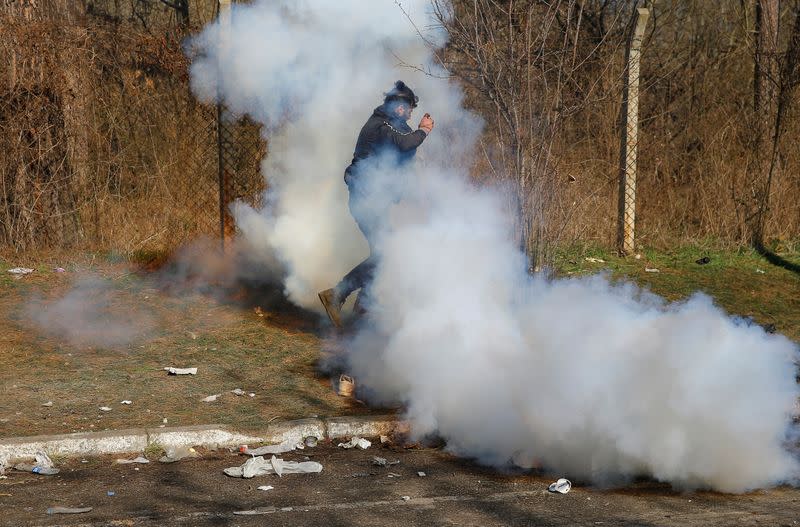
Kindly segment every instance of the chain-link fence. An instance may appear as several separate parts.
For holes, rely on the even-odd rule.
[[[21,4],[19,9],[6,9],[0,17],[0,134],[0,249],[27,251],[45,249],[102,249],[125,253],[171,249],[198,237],[219,237],[234,230],[227,204],[238,199],[257,206],[265,187],[259,166],[267,148],[256,123],[231,116],[218,107],[201,104],[192,97],[188,84],[188,61],[181,45],[189,29],[159,32],[129,24],[110,24],[105,19],[72,12],[65,16],[54,6],[49,12],[34,4]]]
[[[190,132],[190,150],[188,172],[192,176],[178,180],[172,194],[175,205],[170,212],[161,246],[166,248],[175,247],[193,238],[200,237],[219,237],[222,241],[235,235],[235,225],[230,213],[230,204],[236,201],[243,201],[255,207],[261,207],[265,184],[260,169],[260,163],[266,153],[266,143],[260,135],[260,126],[248,119],[229,115],[223,106],[204,106],[197,107],[195,123]]]

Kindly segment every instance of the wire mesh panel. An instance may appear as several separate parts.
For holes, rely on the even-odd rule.
[[[185,31],[157,33],[78,15],[67,17],[33,8],[18,12],[0,12],[0,105],[0,220],[0,248],[26,251],[55,248],[98,249],[129,254],[138,251],[169,251],[197,237],[220,237],[222,218],[230,235],[234,229],[227,205],[238,199],[257,206],[264,187],[259,164],[267,149],[257,124],[231,115],[220,125],[217,106],[201,104],[193,98],[189,85],[189,62],[183,48]]]
[[[235,235],[235,224],[230,211],[230,204],[240,200],[254,207],[261,207],[265,183],[260,170],[261,161],[266,154],[266,143],[261,137],[260,126],[247,118],[237,119],[221,106],[218,111],[218,159],[220,203],[220,231],[223,241]]]
[[[191,126],[186,132],[187,137],[183,146],[187,150],[181,158],[186,159],[185,176],[177,179],[165,189],[169,197],[165,211],[164,234],[157,243],[150,244],[150,248],[172,248],[200,236],[218,236],[219,214],[218,208],[219,198],[218,176],[217,131],[216,112],[214,107],[199,105],[189,120]]]

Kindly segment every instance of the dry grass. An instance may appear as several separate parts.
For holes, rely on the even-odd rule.
[[[0,28],[7,37],[0,42],[0,164],[0,245],[18,250],[65,248],[107,249],[122,252],[174,248],[192,237],[218,233],[219,194],[214,110],[191,98],[183,38],[214,16],[215,0],[193,1],[191,27],[177,27],[174,12],[155,0],[125,3],[100,0],[88,14],[69,2],[41,2],[28,18],[13,10],[0,14]],[[616,227],[618,122],[625,33],[634,4],[571,0],[551,3],[515,3],[509,15],[503,3],[478,1],[480,20],[497,37],[523,49],[528,37],[539,44],[528,69],[519,58],[487,44],[481,64],[488,75],[512,72],[505,87],[525,140],[524,156],[510,164],[509,131],[499,118],[491,90],[479,82],[466,88],[468,103],[487,120],[485,141],[476,170],[485,178],[522,178],[540,227],[556,246],[578,239],[613,246]],[[713,237],[735,245],[747,237],[743,212],[752,205],[752,100],[752,13],[736,2],[711,9],[707,3],[655,0],[653,19],[643,49],[637,221],[638,237],[645,245],[667,247],[671,242]],[[795,147],[800,135],[796,90],[790,100],[766,221],[766,241],[796,242],[800,226],[800,158]],[[257,199],[263,187],[257,164],[266,151],[257,127],[249,125],[234,133],[236,178],[226,199]],[[474,68],[454,37],[444,56],[455,73],[469,79]],[[470,29],[474,0],[455,0],[457,18]]]
[[[215,423],[235,424],[236,428],[258,430],[274,419],[361,413],[368,410],[335,395],[329,380],[319,375],[315,368],[322,342],[314,320],[288,311],[258,317],[250,305],[208,295],[176,296],[155,287],[146,276],[131,274],[128,266],[97,259],[89,266],[83,256],[78,263],[65,264],[68,273],[52,273],[52,259],[35,262],[36,272],[18,281],[5,271],[17,262],[0,261],[0,382],[5,388],[0,399],[0,437],[139,427],[159,427],[166,418],[168,426]],[[32,294],[42,295],[45,300],[59,298],[72,288],[76,275],[88,271],[109,279],[113,287],[113,300],[107,308],[114,315],[145,311],[158,321],[151,330],[124,347],[106,348],[71,342],[57,336],[48,336],[25,315]],[[197,376],[169,376],[161,369],[166,366],[198,366]],[[238,397],[229,392],[238,387],[257,396]],[[201,398],[222,392],[218,402],[204,403]],[[119,404],[125,398],[134,402],[130,406]],[[99,406],[110,406],[113,411],[101,412]],[[41,405],[52,400],[51,408]]]
[[[286,305],[277,305],[263,292],[205,287],[201,293],[186,287],[160,287],[152,274],[133,272],[127,262],[111,263],[107,255],[89,254],[29,257],[22,260],[0,256],[0,384],[5,387],[0,397],[0,437],[139,427],[169,426],[208,423],[225,423],[256,431],[273,419],[365,413],[371,411],[334,394],[330,380],[319,374],[315,366],[326,343],[317,326],[318,320]],[[800,275],[774,266],[752,251],[731,251],[710,247],[684,247],[667,252],[644,251],[641,260],[618,258],[604,250],[585,246],[559,252],[557,259],[560,275],[592,273],[607,268],[616,279],[630,279],[671,300],[679,300],[700,289],[711,295],[728,313],[751,316],[761,324],[775,324],[778,331],[800,342]],[[107,310],[113,315],[147,313],[156,321],[150,330],[127,345],[103,348],[51,336],[30,320],[25,309],[36,294],[53,301],[73,289],[76,277],[88,271],[109,280],[113,294]],[[161,369],[165,366],[198,366],[198,376],[169,376]],[[5,271],[20,264],[37,268],[34,273],[18,281]],[[800,253],[786,250],[781,255],[791,262],[800,263]],[[254,398],[231,395],[234,388],[256,393]],[[201,398],[222,392],[218,402],[202,403]],[[585,256],[603,257],[607,264],[587,263]],[[711,263],[699,266],[694,260],[709,255]],[[67,273],[53,273],[53,266],[66,267]],[[657,267],[661,273],[645,273],[645,267]],[[99,412],[99,406],[111,406],[112,412]],[[264,305],[262,318],[253,310]],[[119,404],[124,398],[134,402],[129,406]],[[53,400],[51,408],[41,405]]]

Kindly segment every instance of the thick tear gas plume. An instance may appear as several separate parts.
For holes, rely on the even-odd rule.
[[[163,267],[148,273],[132,265],[120,275],[123,279],[111,279],[88,273],[79,275],[66,292],[56,297],[47,298],[39,292],[31,293],[24,305],[25,319],[40,333],[63,340],[77,348],[103,348],[116,351],[130,351],[130,346],[147,341],[158,334],[161,310],[165,300],[169,299],[170,308],[177,311],[182,307],[208,302],[209,297],[219,302],[241,306],[283,310],[295,314],[304,314],[283,295],[282,283],[285,276],[280,263],[272,259],[272,252],[265,252],[264,246],[254,245],[243,239],[229,242],[224,252],[220,251],[219,240],[200,238],[181,247]]]
[[[399,60],[424,67],[429,61],[429,49],[414,30],[404,12],[393,1],[364,2],[360,0],[315,1],[276,0],[234,6],[228,23],[211,25],[189,44],[196,54],[191,71],[192,88],[202,100],[214,101],[220,92],[228,108],[235,114],[247,114],[264,124],[271,154],[262,165],[270,186],[266,207],[259,212],[242,203],[233,208],[238,227],[252,244],[271,247],[288,272],[285,283],[290,298],[304,308],[319,309],[317,292],[332,285],[365,255],[368,247],[347,210],[347,191],[343,181],[343,171],[350,162],[357,133],[372,110],[382,102],[382,96],[402,74],[424,96],[416,113],[436,112],[437,125],[446,133],[433,133],[419,153],[448,151],[446,159],[456,162],[469,162],[470,150],[480,130],[479,119],[461,109],[461,92],[457,87],[430,76],[395,67]],[[403,2],[405,12],[425,27],[430,7],[427,0]],[[425,32],[429,42],[443,43],[441,32]],[[447,129],[459,137],[448,137]]]
[[[511,221],[498,194],[468,184],[468,171],[481,121],[462,107],[459,86],[441,79],[432,53],[416,29],[434,27],[426,0],[402,3],[413,24],[393,1],[303,1],[260,1],[232,8],[229,30],[221,37],[219,24],[211,25],[193,41],[192,86],[201,97],[212,101],[219,93],[234,112],[247,113],[264,124],[270,143],[270,156],[263,167],[272,189],[261,212],[239,204],[234,212],[245,237],[260,245],[286,268],[285,286],[293,302],[316,308],[316,291],[329,287],[366,254],[366,246],[347,210],[347,194],[342,179],[359,129],[393,81],[401,77],[420,95],[421,113],[431,112],[438,126],[420,148],[414,169],[401,174],[377,160],[362,172],[385,219],[378,247],[380,259],[363,328],[348,342],[348,363],[372,402],[403,402],[415,434],[440,434],[454,452],[494,465],[540,466],[607,485],[645,474],[684,488],[711,488],[732,493],[794,480],[798,475],[798,458],[790,452],[792,415],[799,393],[795,378],[796,344],[726,315],[701,294],[673,305],[630,284],[612,285],[604,276],[556,281],[530,277],[511,234]],[[443,34],[434,29],[425,37],[429,44],[444,45]],[[400,59],[434,75],[396,67]]]

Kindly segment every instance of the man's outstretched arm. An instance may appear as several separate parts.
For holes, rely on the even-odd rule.
[[[420,122],[419,127],[416,131],[405,133],[399,131],[385,121],[381,131],[387,135],[390,141],[397,146],[399,150],[405,152],[417,148],[424,140],[433,128],[433,122],[429,114],[425,114]]]

